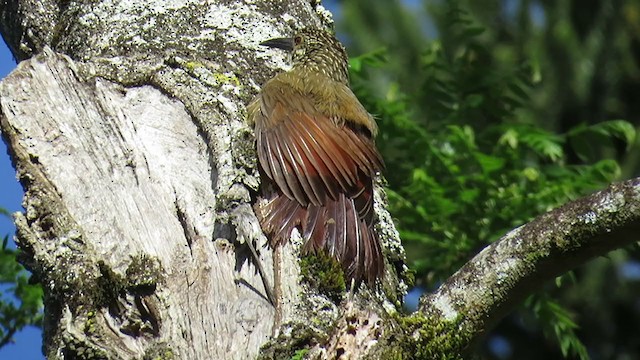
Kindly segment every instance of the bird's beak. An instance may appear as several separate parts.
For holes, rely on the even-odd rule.
[[[273,38],[275,39],[270,39],[261,43],[260,44],[260,45],[269,47],[282,49],[288,51],[293,51],[294,46],[294,42],[293,38]]]

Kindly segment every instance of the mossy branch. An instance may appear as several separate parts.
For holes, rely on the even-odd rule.
[[[470,335],[462,350],[469,349],[471,345],[545,282],[582,264],[593,257],[605,255],[610,251],[637,242],[640,231],[640,177],[612,185],[606,189],[574,201],[540,216],[528,223],[511,231],[494,243],[483,250],[440,286],[438,290],[422,298],[418,313],[435,322],[445,321],[457,323],[456,330]]]

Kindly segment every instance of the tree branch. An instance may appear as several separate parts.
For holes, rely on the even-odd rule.
[[[624,182],[613,184],[606,189],[569,203],[538,217],[529,223],[513,230],[483,250],[452,276],[435,292],[421,299],[420,313],[433,321],[454,321],[463,333],[470,334],[464,348],[468,349],[472,344],[546,281],[579,265],[594,257],[604,255],[611,250],[637,242],[640,229],[640,177]]]
[[[0,338],[0,348],[1,348],[8,344],[12,341],[13,337],[17,331],[18,329],[18,327],[14,325],[10,327],[5,335],[1,340]]]

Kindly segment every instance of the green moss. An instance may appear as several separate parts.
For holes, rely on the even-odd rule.
[[[321,250],[320,252],[302,257],[300,261],[301,275],[302,281],[317,289],[321,294],[325,295],[335,302],[341,301],[346,288],[344,273],[342,267],[338,261]]]
[[[205,65],[199,62],[193,61],[176,61],[182,65],[184,69],[192,75],[198,77],[197,71],[202,69],[208,73],[210,73],[213,78],[218,85],[230,84],[238,88],[242,88],[242,84],[238,78],[235,73],[229,72],[223,73],[210,71]]]
[[[296,351],[292,357],[291,360],[300,360],[304,359],[304,357],[308,352],[310,350],[306,349],[303,349]]]
[[[415,285],[415,279],[416,271],[414,270],[408,269],[408,270],[401,272],[400,273],[400,278],[403,282],[404,281],[408,288],[413,288]]]
[[[96,280],[96,282],[92,296],[94,305],[99,308],[102,307],[109,307],[117,304],[118,298],[125,295],[126,281],[122,276],[116,273],[102,261],[99,261],[98,264],[100,275]]]
[[[171,360],[175,359],[175,354],[171,347],[167,343],[161,342],[150,347],[146,350],[142,360]]]
[[[385,351],[381,358],[388,359],[439,359],[446,360],[463,359],[462,353],[471,338],[471,333],[459,328],[460,318],[450,321],[438,321],[427,318],[419,314],[413,314],[409,316],[405,316],[395,315],[396,319],[402,331],[391,333],[387,339],[390,346],[386,347]]]
[[[100,274],[96,279],[95,284],[89,290],[93,308],[108,308],[115,313],[119,313],[120,306],[118,300],[120,298],[124,298],[129,293],[138,296],[151,295],[156,290],[157,284],[161,281],[162,269],[157,259],[142,254],[131,258],[131,262],[126,271],[126,277],[122,276],[115,272],[106,264],[102,261],[98,262],[98,267]]]
[[[326,340],[326,336],[315,331],[310,327],[300,324],[293,324],[291,328],[286,331],[282,331],[278,337],[265,344],[260,350],[258,360],[283,360],[300,359],[308,352],[308,348],[318,343]]]
[[[95,315],[96,315],[95,311],[88,311],[86,314],[87,318],[84,324],[84,326],[83,330],[85,334],[90,336],[96,333],[96,322]]]
[[[537,250],[531,251],[526,253],[524,259],[527,264],[531,265],[537,263],[539,260],[544,258],[548,256],[549,251],[546,249],[540,249],[542,250]]]
[[[390,301],[395,307],[397,311],[403,311],[403,306],[404,296],[408,287],[413,287],[415,282],[415,272],[411,270],[404,270],[398,267],[395,270],[398,277],[392,276],[385,276],[381,284],[381,289],[388,301]]]
[[[216,80],[219,84],[231,84],[237,87],[238,87],[242,86],[239,80],[235,74],[231,73],[213,73],[213,75]]]
[[[131,262],[127,268],[126,273],[127,284],[126,285],[128,291],[135,295],[151,295],[156,289],[158,283],[162,281],[163,268],[157,258],[153,258],[145,254],[141,254],[131,257]]]
[[[199,62],[192,61],[188,61],[184,63],[185,68],[190,72],[192,72],[199,68],[204,67],[204,65]]]
[[[109,359],[105,351],[99,348],[85,340],[81,340],[71,336],[65,336],[63,341],[64,345],[62,349],[62,354],[65,359],[88,360],[105,360]]]

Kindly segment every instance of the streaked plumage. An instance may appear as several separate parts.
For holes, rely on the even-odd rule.
[[[358,281],[364,280],[371,284],[383,274],[384,262],[378,239],[373,229],[373,178],[384,166],[372,139],[378,131],[375,122],[348,87],[347,56],[343,46],[331,35],[318,29],[304,29],[292,39],[274,39],[263,43],[269,46],[284,48],[293,52],[293,67],[291,71],[279,74],[267,82],[256,99],[249,107],[249,119],[255,127],[259,163],[268,181],[275,183],[276,192],[265,194],[266,202],[256,208],[263,230],[270,236],[273,247],[289,239],[292,229],[298,226],[305,241],[304,252],[315,252],[324,249],[341,263],[347,276]]]

